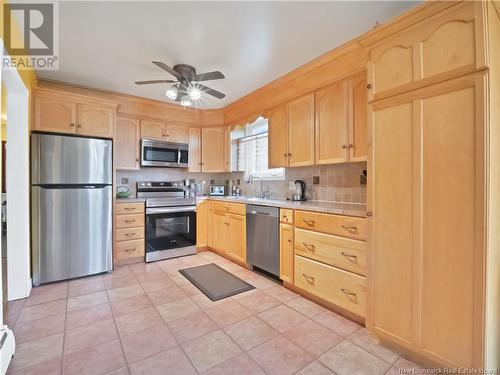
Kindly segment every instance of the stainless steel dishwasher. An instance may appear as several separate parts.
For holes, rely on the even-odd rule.
[[[279,251],[279,209],[275,207],[269,207],[254,205],[246,205],[247,255],[247,260],[249,264],[265,271],[271,274],[279,277],[280,262]]]

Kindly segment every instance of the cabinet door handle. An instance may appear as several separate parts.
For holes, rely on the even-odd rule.
[[[286,153],[284,153],[283,156],[286,157],[289,155]]]
[[[287,153],[289,154],[287,155],[291,157],[292,155],[292,153]]]
[[[310,226],[315,226],[315,221],[313,220],[302,219],[304,223]]]
[[[78,123],[77,128],[82,128],[81,124],[79,124]]]
[[[302,273],[302,276],[309,282],[314,282],[314,279],[316,279],[312,276],[305,273]]]
[[[340,288],[340,291],[345,294],[351,296],[356,297],[357,295],[356,293],[349,291],[343,288]]]
[[[287,240],[288,243],[292,243],[292,240],[290,239]]]
[[[349,149],[354,148],[353,144],[348,144],[348,147]]]
[[[225,222],[225,225],[229,226],[229,222]]]
[[[133,252],[137,249],[135,248],[131,249],[125,249],[124,251],[128,253],[131,252]]]
[[[357,262],[357,258],[358,258],[357,256],[352,254],[348,254],[344,252],[341,252],[341,256],[342,255],[348,259],[348,260],[352,262]],[[352,261],[351,260],[352,258]]]
[[[74,123],[70,123],[70,127],[75,127],[75,124]]]
[[[315,250],[315,246],[314,244],[310,244],[306,242],[302,242],[303,245],[308,249],[314,252]]]
[[[129,210],[134,210],[137,208],[131,207],[125,207],[124,210],[131,211]]]
[[[366,213],[367,218],[368,217],[372,217],[373,215],[373,213],[369,211]]]
[[[132,223],[136,222],[136,220],[125,220],[125,223]]]
[[[367,89],[372,89],[372,84],[367,84]]]
[[[342,149],[347,149],[347,145],[342,145]]]
[[[356,233],[358,232],[358,228],[356,226],[350,225],[342,225],[342,229],[343,228],[349,232],[352,233]]]

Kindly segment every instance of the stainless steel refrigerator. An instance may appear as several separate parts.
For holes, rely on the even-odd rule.
[[[33,284],[37,285],[43,283],[80,277],[112,270],[112,141],[108,140],[38,133],[33,133],[31,137],[32,199],[32,250]]]

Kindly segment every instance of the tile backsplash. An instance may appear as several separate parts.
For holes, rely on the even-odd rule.
[[[366,184],[361,183],[364,179],[363,174],[367,167],[365,162],[290,168],[286,169],[284,181],[263,181],[263,190],[268,192],[268,196],[272,198],[285,198],[290,197],[294,190],[289,190],[290,183],[299,178],[306,183],[306,195],[308,199],[324,201],[330,201],[352,203],[366,203]],[[240,187],[243,195],[255,196],[260,190],[260,181],[256,180],[250,184],[245,181],[243,172],[221,173],[188,173],[186,169],[166,168],[143,168],[138,171],[117,171],[116,178],[117,184],[121,185],[121,178],[128,178],[128,185],[133,196],[136,192],[136,181],[146,180],[157,181],[167,180],[172,181],[182,180],[186,178],[195,179],[197,183],[205,182],[203,190],[204,195],[208,193],[208,187],[212,179],[217,184],[225,184],[230,178],[235,182],[240,179]]]
[[[286,169],[284,181],[273,181],[263,182],[263,190],[268,192],[268,196],[272,198],[290,198],[294,190],[289,190],[289,183],[297,179],[303,180],[306,184],[306,195],[308,199],[324,201],[331,201],[351,203],[366,203],[366,184],[362,184],[363,177],[363,171],[366,171],[367,166],[366,162],[312,166],[291,168]],[[244,195],[256,195],[260,190],[260,181],[256,180],[250,185],[243,178],[243,173],[239,172],[234,172],[230,175],[232,179],[240,178],[242,182],[241,188]]]

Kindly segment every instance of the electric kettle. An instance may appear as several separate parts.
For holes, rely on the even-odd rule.
[[[305,201],[306,199],[305,193],[306,191],[306,185],[304,181],[302,180],[296,180],[294,181],[295,187],[295,191],[292,196],[292,200],[295,201]]]

